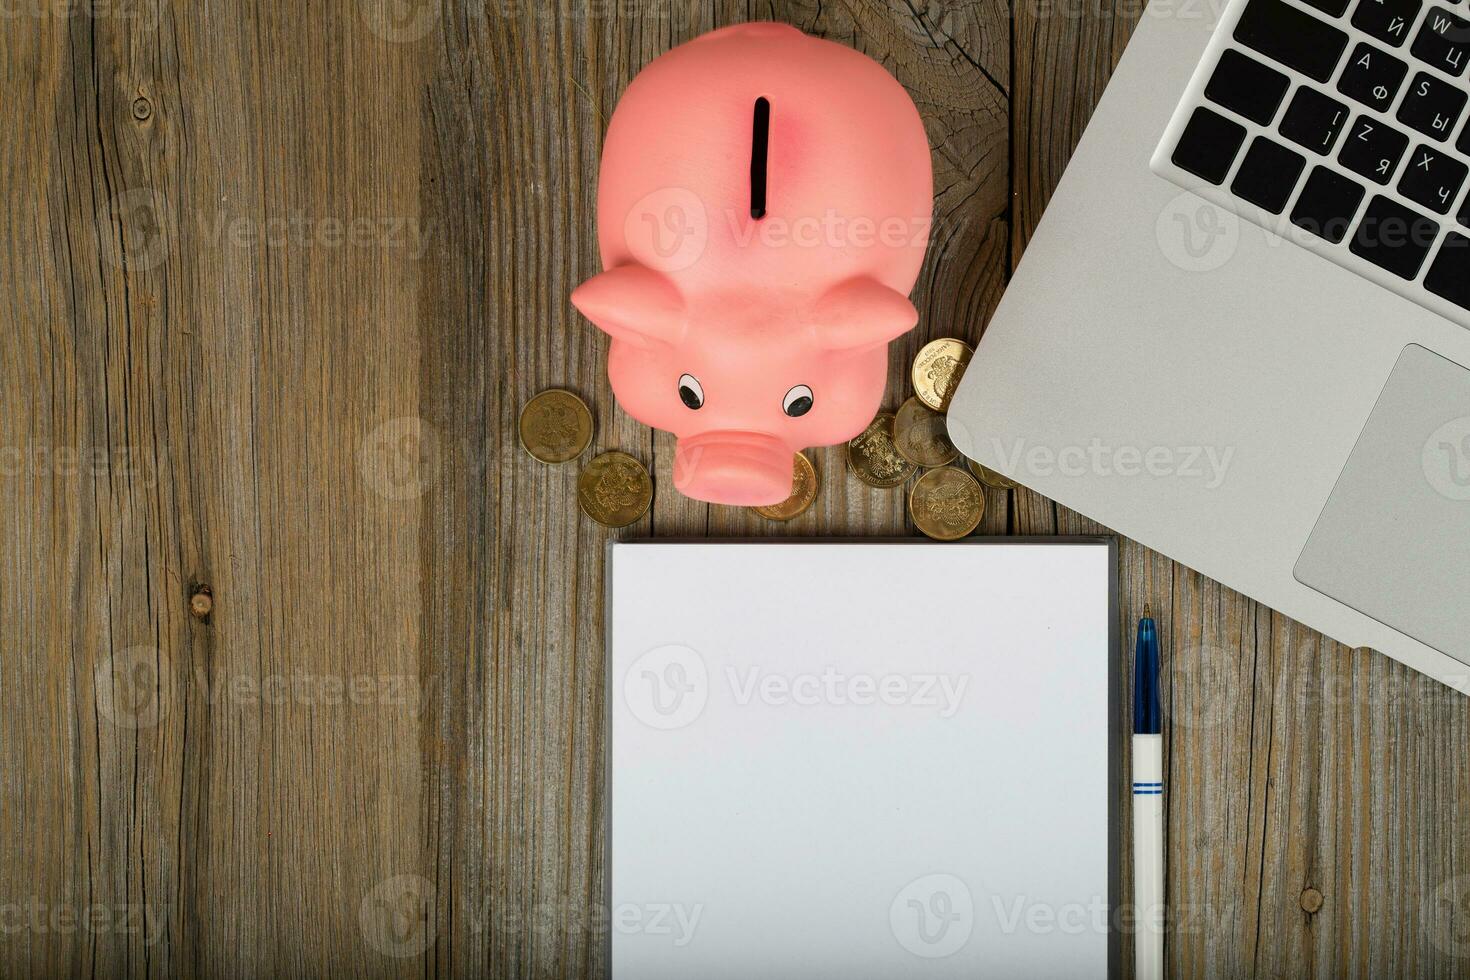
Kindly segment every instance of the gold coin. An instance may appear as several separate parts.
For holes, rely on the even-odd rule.
[[[647,470],[638,460],[622,452],[612,451],[601,454],[588,463],[579,476],[577,489],[579,506],[594,521],[607,527],[623,527],[639,519],[649,508],[653,495],[652,480]]]
[[[957,339],[945,338],[926,344],[917,355],[912,365],[911,378],[915,392],[922,402],[935,411],[946,412],[965,369],[973,354],[972,348]]]
[[[760,516],[777,521],[788,521],[800,516],[807,511],[816,499],[819,487],[817,475],[812,463],[803,453],[795,453],[794,460],[793,492],[787,500],[779,504],[751,508]]]
[[[910,512],[917,527],[926,535],[937,540],[948,541],[960,539],[974,531],[983,516],[985,501],[981,486],[965,471],[951,466],[928,471],[920,478],[911,491],[909,502]]]
[[[916,397],[910,397],[900,408],[895,418],[894,429],[894,444],[898,452],[909,461],[926,468],[944,466],[958,457],[958,451],[948,436],[945,417],[930,409]]]
[[[590,410],[574,393],[560,389],[549,389],[538,394],[525,405],[519,420],[519,435],[523,446],[531,456],[544,463],[562,463],[578,457],[592,441],[593,420]]]
[[[879,488],[891,488],[903,484],[917,470],[914,465],[897,452],[893,439],[894,415],[880,412],[863,432],[848,443],[847,452],[849,469],[864,483]]]
[[[1001,474],[973,460],[967,460],[967,464],[970,471],[981,483],[994,488],[1010,490],[1018,489],[1019,485]]]

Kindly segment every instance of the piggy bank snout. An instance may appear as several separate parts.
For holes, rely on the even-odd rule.
[[[674,485],[685,496],[707,502],[740,506],[767,506],[782,502],[791,495],[793,487],[793,450],[780,440],[757,432],[715,431],[678,440],[674,467]]]

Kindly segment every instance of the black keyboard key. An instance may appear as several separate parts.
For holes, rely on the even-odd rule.
[[[1354,50],[1338,83],[1338,91],[1374,109],[1385,111],[1389,108],[1407,72],[1406,63],[1368,44],[1360,43]]]
[[[1456,148],[1463,154],[1470,155],[1470,121],[1468,121],[1460,136],[1456,144]]]
[[[1341,16],[1346,10],[1350,0],[1304,0],[1310,5],[1334,17]]]
[[[1370,202],[1349,246],[1351,251],[1395,275],[1410,280],[1416,276],[1438,234],[1439,226],[1435,221],[1380,195]]]
[[[1440,214],[1448,214],[1456,199],[1470,169],[1464,164],[1435,148],[1420,144],[1412,154],[1397,188],[1405,197]]]
[[[1398,120],[1426,135],[1442,141],[1448,138],[1465,107],[1468,95],[1456,86],[1438,79],[1421,71],[1415,77],[1397,113]]]
[[[1470,60],[1470,21],[1442,8],[1433,8],[1429,12],[1415,39],[1411,49],[1414,56],[1456,78],[1464,72],[1467,64]]]
[[[1239,197],[1273,214],[1280,214],[1285,207],[1305,165],[1305,157],[1262,136],[1254,139],[1231,185],[1231,191]]]
[[[1456,232],[1449,232],[1424,280],[1424,286],[1428,291],[1470,311],[1470,238]]]
[[[1395,47],[1403,44],[1422,6],[1421,0],[1361,0],[1351,20],[1353,25],[1383,42]]]
[[[1280,135],[1303,147],[1324,154],[1330,151],[1349,116],[1347,105],[1307,87],[1300,87],[1293,97],[1279,126]]]
[[[1251,0],[1235,27],[1234,36],[1240,43],[1276,61],[1296,69],[1320,82],[1325,82],[1331,77],[1347,43],[1347,33],[1318,18],[1279,0]]]
[[[1407,136],[1370,118],[1359,116],[1352,124],[1339,155],[1339,160],[1349,169],[1380,184],[1388,184],[1409,142]]]
[[[1364,189],[1354,181],[1324,167],[1319,166],[1314,168],[1300,194],[1291,214],[1292,223],[1334,244],[1339,243],[1344,239],[1364,195]]]
[[[1172,156],[1174,165],[1216,185],[1222,184],[1232,165],[1246,134],[1244,127],[1204,107],[1195,110]]]
[[[1226,50],[1204,91],[1208,99],[1262,125],[1270,124],[1290,84],[1288,76],[1233,50]]]

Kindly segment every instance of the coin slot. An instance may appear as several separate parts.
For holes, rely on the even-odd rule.
[[[750,171],[750,212],[752,219],[761,220],[766,212],[770,109],[769,101],[763,96],[755,101],[754,109],[751,166]]]

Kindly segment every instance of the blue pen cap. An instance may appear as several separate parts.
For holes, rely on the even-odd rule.
[[[1135,653],[1134,694],[1134,734],[1161,734],[1161,713],[1158,682],[1159,668],[1159,648],[1156,624],[1145,608],[1145,616],[1139,621]]]

